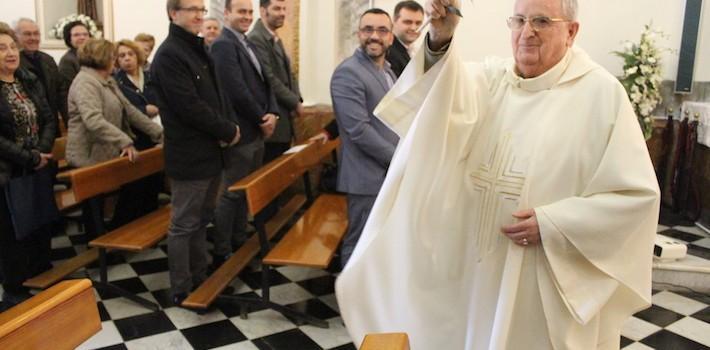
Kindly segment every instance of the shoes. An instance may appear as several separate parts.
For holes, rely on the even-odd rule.
[[[177,293],[172,296],[172,302],[175,306],[182,307],[182,302],[186,299],[188,295],[185,293]]]

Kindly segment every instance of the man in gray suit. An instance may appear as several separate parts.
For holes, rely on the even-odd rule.
[[[341,248],[341,262],[344,267],[356,245],[384,179],[391,159],[398,141],[398,136],[373,115],[373,110],[395,82],[396,78],[384,57],[393,40],[391,19],[385,11],[374,8],[366,11],[360,18],[358,37],[361,45],[352,56],[343,61],[336,69],[331,80],[331,95],[341,141],[341,160],[338,176],[337,190],[347,193],[349,226]]]
[[[286,14],[286,0],[260,0],[260,13],[261,17],[247,36],[256,49],[256,53],[262,66],[263,72],[271,87],[276,97],[278,105],[280,118],[277,122],[275,130],[271,137],[265,140],[265,146],[264,163],[268,163],[290,148],[293,135],[292,116],[304,114],[298,82],[291,69],[291,62],[285,51],[283,44],[275,31],[284,25]]]

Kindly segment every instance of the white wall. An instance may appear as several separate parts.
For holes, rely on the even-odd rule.
[[[113,0],[114,32],[114,40],[128,39],[132,40],[136,34],[143,32],[153,35],[156,39],[156,49],[168,34],[169,22],[166,12],[165,1],[155,0]]]
[[[594,59],[615,74],[621,73],[622,61],[610,52],[623,48],[623,40],[638,40],[644,24],[651,22],[668,35],[668,40],[661,40],[660,44],[675,51],[664,56],[664,77],[673,81],[677,71],[677,53],[680,43],[685,5],[685,0],[580,0],[581,28],[577,44],[587,50]],[[330,103],[328,87],[330,76],[336,65],[336,46],[337,17],[335,0],[301,0],[300,76],[301,86],[306,103]],[[462,8],[465,18],[459,32],[470,36],[471,43],[462,50],[467,59],[480,59],[487,55],[510,56],[509,33],[504,21],[512,12],[513,0],[475,0],[475,7],[465,0]],[[131,38],[137,33],[143,31],[155,35],[159,42],[165,37],[168,28],[164,0],[113,0],[114,39]],[[701,29],[696,59],[695,81],[710,81],[710,6],[706,0],[701,20]],[[0,20],[10,23],[20,17],[35,18],[34,0],[1,0],[0,5]],[[398,0],[373,0],[374,5],[391,12]],[[63,49],[50,52],[57,58],[61,56]],[[254,0],[256,10],[258,10],[258,0]]]
[[[35,18],[35,4],[34,0],[22,0],[20,1],[0,1],[0,21],[5,22],[12,25],[12,22],[18,18],[21,17]]]

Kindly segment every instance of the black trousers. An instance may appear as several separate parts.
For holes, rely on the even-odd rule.
[[[37,231],[25,240],[19,241],[15,238],[15,231],[13,227],[4,190],[1,186],[0,189],[0,262],[4,277],[3,282],[3,287],[5,291],[12,293],[19,293],[26,292],[27,288],[21,286],[24,281],[40,272],[48,266],[51,259],[51,237],[49,225]]]

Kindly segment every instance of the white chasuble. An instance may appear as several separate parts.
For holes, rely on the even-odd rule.
[[[620,326],[631,314],[650,305],[652,248],[656,229],[659,202],[656,180],[642,134],[622,86],[578,48],[570,49],[564,59],[539,78],[521,79],[514,73],[512,60],[490,59],[483,63],[461,63],[454,40],[446,55],[425,74],[422,49],[375,111],[401,138],[383,186],[354,253],[335,284],[340,312],[356,345],[370,332],[408,332],[413,350],[494,349],[618,349]],[[512,211],[534,207],[540,228],[543,244],[523,247],[514,244],[499,232],[502,225],[513,223]]]

